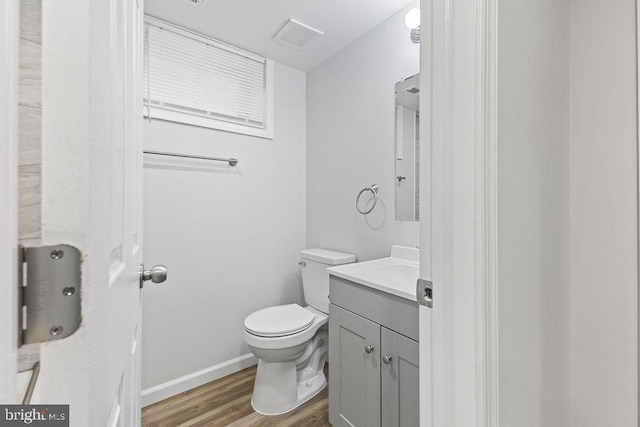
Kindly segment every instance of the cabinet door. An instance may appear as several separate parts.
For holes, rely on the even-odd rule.
[[[382,427],[414,427],[419,425],[419,343],[413,340],[383,327],[381,327],[381,359],[383,360],[381,372],[382,394]],[[386,355],[391,359],[385,359]]]
[[[380,325],[332,304],[330,305],[329,339],[329,418],[332,425],[336,427],[346,426],[365,427],[376,427],[381,425],[380,420]],[[366,351],[367,346],[372,346],[371,352]]]

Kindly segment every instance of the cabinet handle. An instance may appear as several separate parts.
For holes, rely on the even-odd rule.
[[[383,356],[383,363],[388,365],[389,364],[391,363],[392,359],[392,357],[388,355],[384,355],[386,356]]]
[[[374,350],[374,347],[371,345],[367,345],[365,348],[365,352],[369,354]]]

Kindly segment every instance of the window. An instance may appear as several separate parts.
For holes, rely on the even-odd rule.
[[[267,138],[273,138],[273,62],[264,58],[150,17],[145,17],[145,65],[144,88],[144,116],[149,117]]]

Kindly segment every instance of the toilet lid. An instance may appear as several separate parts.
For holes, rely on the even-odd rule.
[[[246,318],[244,324],[245,328],[249,333],[260,336],[271,337],[290,335],[300,332],[306,329],[313,323],[315,316],[312,312],[296,304],[289,304],[264,308],[253,313]]]

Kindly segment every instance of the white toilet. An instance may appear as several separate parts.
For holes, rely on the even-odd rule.
[[[323,389],[326,384],[326,380],[323,369],[328,353],[329,276],[326,267],[356,262],[354,255],[320,249],[309,249],[301,251],[302,280],[305,300],[308,305],[304,307],[294,304],[274,306],[259,310],[246,317],[244,324],[245,328],[244,339],[252,353],[259,359],[252,399],[252,405],[256,412],[267,415],[275,415],[288,412],[311,398]]]

